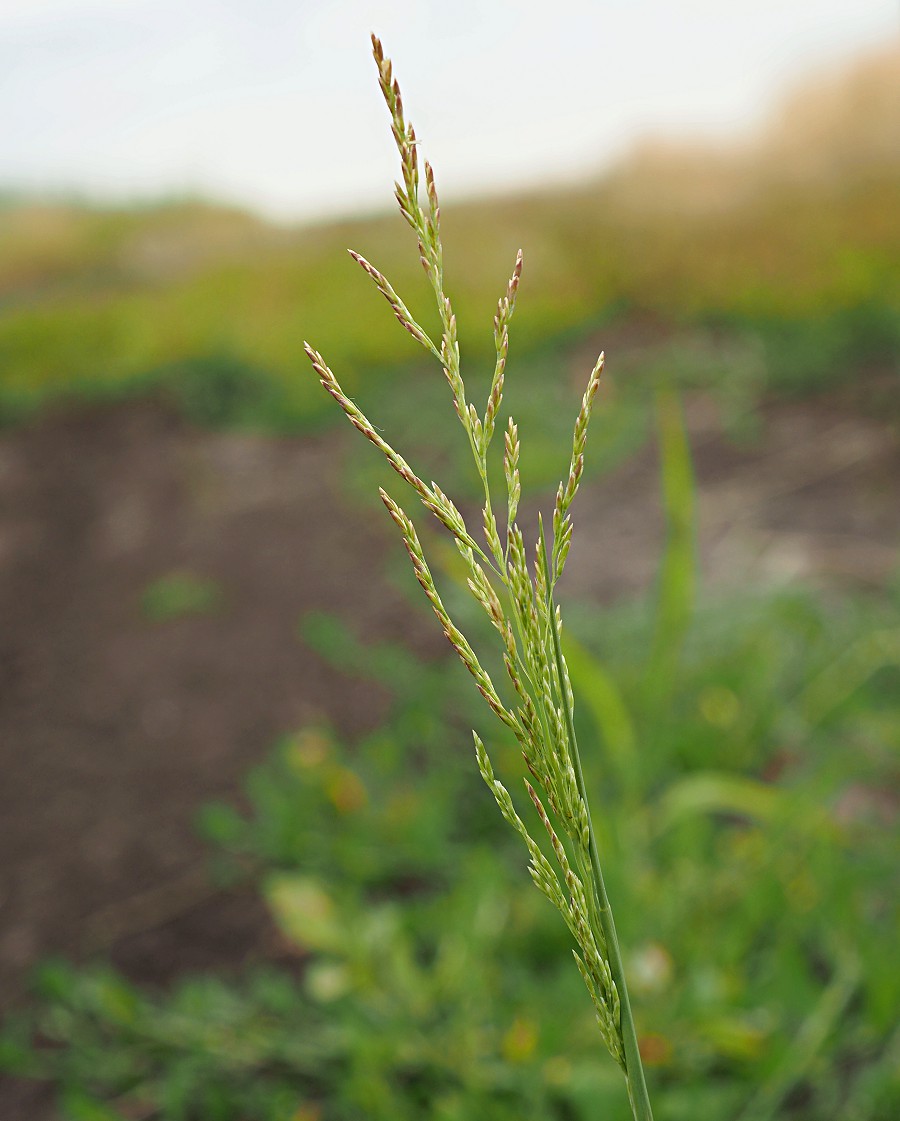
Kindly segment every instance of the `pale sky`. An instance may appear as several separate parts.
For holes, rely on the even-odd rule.
[[[377,31],[395,64],[407,107],[446,196],[581,176],[609,165],[646,134],[719,135],[752,128],[803,73],[845,59],[896,35],[900,21],[894,0],[329,0],[0,0],[0,187],[69,191],[121,202],[189,192],[237,202],[273,217],[291,219],[387,207],[397,166],[369,52],[368,32]]]

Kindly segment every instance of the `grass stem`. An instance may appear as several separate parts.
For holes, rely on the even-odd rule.
[[[620,999],[620,1029],[625,1053],[627,1089],[635,1121],[653,1121],[653,1117],[627,987],[623,963],[612,911],[606,890],[601,867],[574,726],[573,713],[563,689],[563,706],[569,748],[579,793],[588,811],[589,837],[589,850],[592,874],[599,903],[599,917],[606,944],[608,964]],[[559,681],[565,681],[565,675],[556,610],[551,596],[548,603],[554,654]]]

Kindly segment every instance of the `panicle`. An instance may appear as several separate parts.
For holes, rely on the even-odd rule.
[[[573,533],[569,511],[583,474],[587,430],[604,363],[603,354],[592,371],[575,424],[569,471],[557,490],[549,551],[541,516],[532,572],[529,568],[523,533],[517,522],[521,496],[519,431],[511,416],[505,425],[502,456],[506,490],[506,537],[501,537],[491,499],[488,454],[502,408],[509,351],[509,330],[522,274],[523,256],[520,249],[493,319],[495,362],[483,416],[467,399],[461,369],[457,319],[444,286],[439,200],[432,165],[423,158],[424,199],[420,201],[418,137],[405,116],[400,89],[378,37],[372,36],[373,54],[401,165],[395,195],[403,217],[416,233],[418,254],[434,293],[439,329],[431,335],[420,325],[386,277],[361,254],[351,250],[351,257],[371,279],[406,332],[439,361],[450,388],[455,411],[467,435],[485,493],[481,516],[486,551],[469,532],[463,513],[435,481],[427,485],[385,439],[343,389],[319,352],[303,344],[321,383],[355,427],[384,455],[391,468],[414,489],[427,510],[452,534],[464,566],[466,586],[499,635],[506,678],[500,682],[512,700],[506,703],[466,636],[454,622],[438,590],[412,519],[383,488],[378,492],[402,539],[415,575],[443,631],[493,713],[518,742],[527,771],[536,785],[524,778],[527,795],[541,825],[541,845],[530,834],[505,786],[496,778],[490,757],[480,737],[473,732],[478,768],[502,814],[522,838],[529,855],[529,874],[539,890],[559,911],[577,945],[575,960],[589,993],[604,1040],[616,1061],[626,1069],[618,990],[610,969],[610,949],[616,942],[605,935],[602,882],[593,869],[595,851],[572,721],[574,702],[566,663],[560,647],[561,618],[553,600],[554,585],[562,573]]]

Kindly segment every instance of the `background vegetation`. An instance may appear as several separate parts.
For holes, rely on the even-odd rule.
[[[652,323],[658,336],[690,327],[719,341],[715,375],[745,382],[749,363],[757,388],[814,389],[887,362],[900,340],[900,229],[895,217],[900,170],[895,141],[896,52],[884,51],[833,83],[798,95],[754,145],[729,153],[648,148],[610,177],[577,189],[444,208],[448,276],[463,333],[464,353],[477,360],[490,354],[492,339],[483,309],[492,308],[519,245],[526,248],[527,299],[519,310],[515,343],[518,356],[617,322]],[[270,227],[242,213],[190,202],[114,212],[9,199],[0,213],[0,399],[7,416],[50,396],[84,393],[118,394],[162,384],[197,419],[255,421],[292,428],[316,422],[329,411],[313,379],[301,374],[302,338],[308,335],[353,382],[381,384],[418,355],[413,341],[399,334],[344,251],[351,245],[377,264],[416,309],[427,304],[403,219],[379,217],[300,229]]]
[[[201,816],[219,877],[254,877],[298,959],[296,970],[260,969],[236,981],[196,976],[168,994],[145,994],[111,971],[47,964],[36,977],[40,1006],[8,1025],[0,1058],[9,1071],[57,1080],[65,1115],[74,1119],[389,1118],[628,1117],[616,1068],[605,1062],[556,917],[524,877],[521,853],[479,785],[466,746],[468,725],[484,721],[467,679],[452,659],[425,665],[399,647],[368,648],[328,616],[307,618],[304,637],[325,657],[391,685],[396,701],[386,724],[354,746],[342,743],[328,727],[312,727],[286,739],[248,781],[249,813],[214,804]],[[895,830],[899,738],[900,598],[831,600],[800,590],[752,593],[691,608],[684,571],[662,582],[657,601],[581,612],[569,648],[596,816],[628,956],[642,1044],[661,1121],[700,1117],[889,1120],[900,1106],[896,895],[887,890],[900,853]],[[499,749],[514,770],[517,754],[511,742]],[[680,566],[677,536],[665,564]]]

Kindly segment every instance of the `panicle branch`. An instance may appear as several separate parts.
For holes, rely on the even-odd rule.
[[[402,456],[387,443],[359,407],[342,389],[337,379],[320,354],[305,342],[304,348],[323,386],[335,400],[356,429],[381,451],[390,465],[417,493],[425,506],[458,540],[484,557],[483,551],[468,532],[462,515],[446,494],[435,484],[429,488],[416,474]]]
[[[523,256],[521,248],[517,254],[514,270],[508,284],[506,295],[498,301],[497,313],[494,318],[494,334],[496,354],[496,363],[484,418],[485,454],[490,444],[494,431],[496,419],[501,404],[509,341],[508,327],[515,308],[515,302],[522,270]]]
[[[567,479],[559,486],[553,515],[552,584],[556,583],[562,573],[570,546],[572,530],[568,512],[577,491],[583,472],[587,430],[605,362],[605,355],[601,353],[591,374],[575,424],[572,455]]]
[[[348,250],[349,254],[372,279],[390,306],[401,325],[408,331],[411,336],[440,360],[440,353],[431,339],[413,318],[407,307],[381,272],[372,265],[360,254],[353,250]]]
[[[488,673],[484,670],[467,640],[452,621],[437,590],[414,526],[411,520],[402,509],[381,487],[379,493],[390,515],[400,531],[417,579],[441,624],[445,635],[474,679],[477,687],[491,708],[503,723],[515,731],[519,725],[515,716],[504,707]]]
[[[393,468],[420,496],[425,503],[433,501],[434,497],[424,482],[416,475],[403,458],[381,436],[359,407],[343,391],[337,379],[320,354],[305,342],[304,349],[323,386],[335,400],[356,429],[380,450]]]

